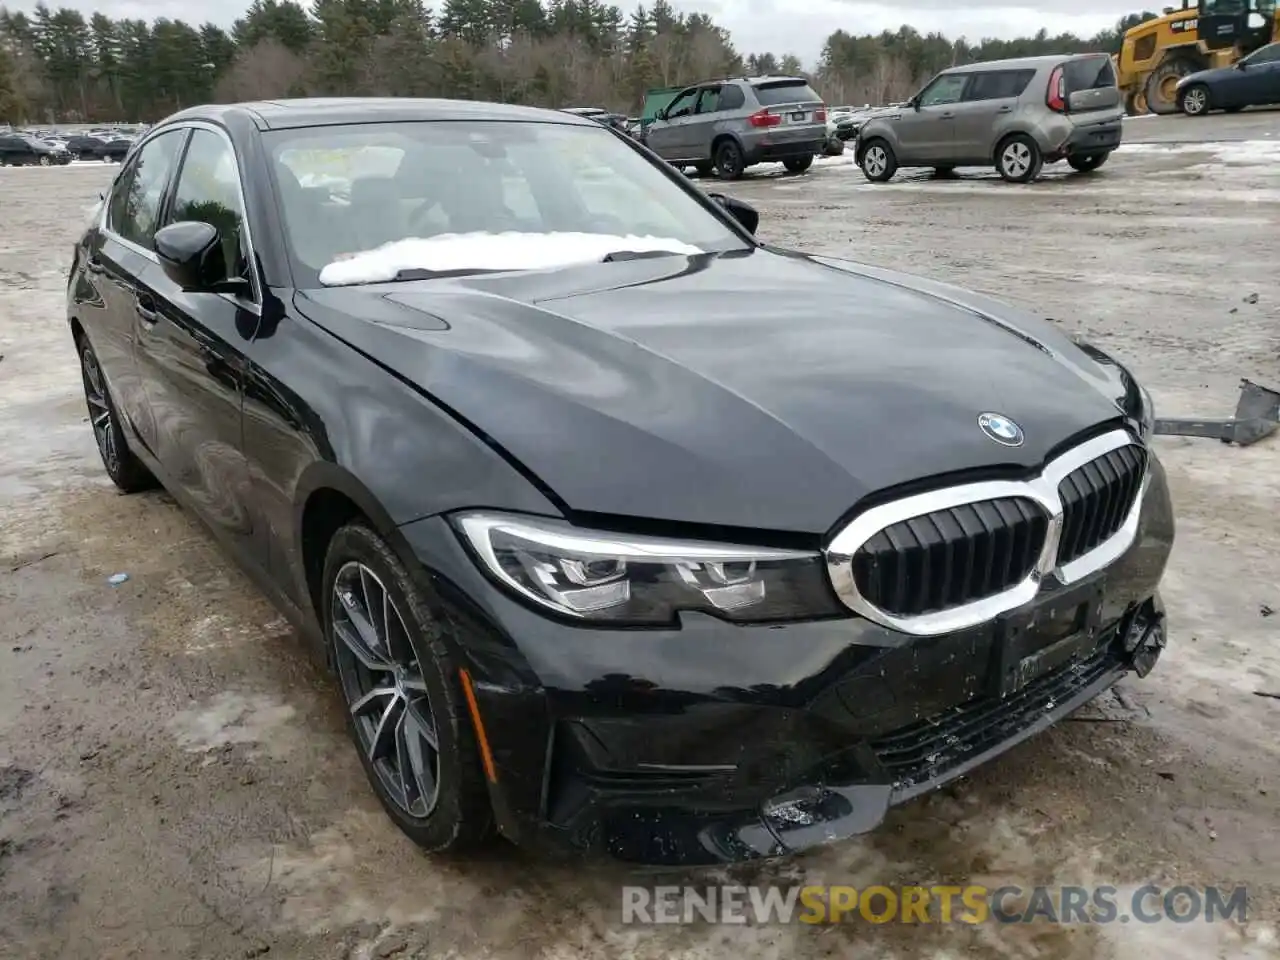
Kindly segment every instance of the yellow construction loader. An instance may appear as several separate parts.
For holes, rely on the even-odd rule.
[[[1179,109],[1175,89],[1180,78],[1200,70],[1227,66],[1260,47],[1280,38],[1280,11],[1275,0],[1199,0],[1181,0],[1182,8],[1165,7],[1162,16],[1135,26],[1125,33],[1120,54],[1115,59],[1118,80],[1129,115],[1177,113]]]

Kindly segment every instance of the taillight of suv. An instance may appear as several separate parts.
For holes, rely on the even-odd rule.
[[[780,124],[782,119],[780,115],[771,113],[769,109],[766,108],[751,114],[748,118],[749,123],[754,127],[763,128],[776,126]]]
[[[825,123],[827,119],[827,112],[825,105],[815,110],[814,115],[814,121],[816,122]]]
[[[1066,97],[1066,78],[1063,66],[1058,66],[1053,69],[1049,78],[1046,99],[1046,104],[1050,109],[1064,114],[1067,108]]]

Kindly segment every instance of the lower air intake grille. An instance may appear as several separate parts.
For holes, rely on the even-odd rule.
[[[1111,537],[1121,528],[1139,492],[1145,469],[1145,452],[1135,445],[1126,445],[1110,451],[1070,473],[1059,485],[1058,492],[1063,504],[1063,526],[1058,555],[1058,564],[1070,563],[1091,551]]]
[[[1031,573],[1043,547],[1049,521],[1043,509],[1031,499],[1012,497],[982,501],[941,510],[890,525],[866,541],[853,556],[853,576],[861,596],[879,609],[896,616],[914,616],[951,608],[989,597],[1015,586]]]

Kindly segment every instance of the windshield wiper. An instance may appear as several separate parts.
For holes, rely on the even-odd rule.
[[[398,271],[392,279],[392,282],[398,282],[470,276],[480,274],[504,272],[500,270],[481,268],[464,268],[448,270],[432,270],[424,268],[407,268]]]
[[[632,260],[685,255],[667,250],[654,250],[644,251],[621,250],[607,253],[600,262],[615,262]]]

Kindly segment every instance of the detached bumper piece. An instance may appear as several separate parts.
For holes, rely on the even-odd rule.
[[[1154,598],[1138,606],[1100,635],[1098,642],[1086,655],[1056,666],[1003,697],[991,692],[848,748],[791,781],[800,784],[744,809],[752,790],[729,769],[635,771],[626,777],[592,772],[566,737],[557,743],[552,764],[550,820],[571,846],[583,851],[599,849],[620,860],[647,864],[690,865],[722,863],[789,855],[817,845],[868,832],[879,825],[892,805],[903,803],[946,784],[1046,728],[1098,696],[1131,670],[1148,673],[1164,646],[1163,612]]]
[[[1241,391],[1234,417],[1214,419],[1170,418],[1156,418],[1153,431],[1159,435],[1167,435],[1217,439],[1225,443],[1243,446],[1250,445],[1272,434],[1280,423],[1280,393],[1244,378],[1241,383]]]

